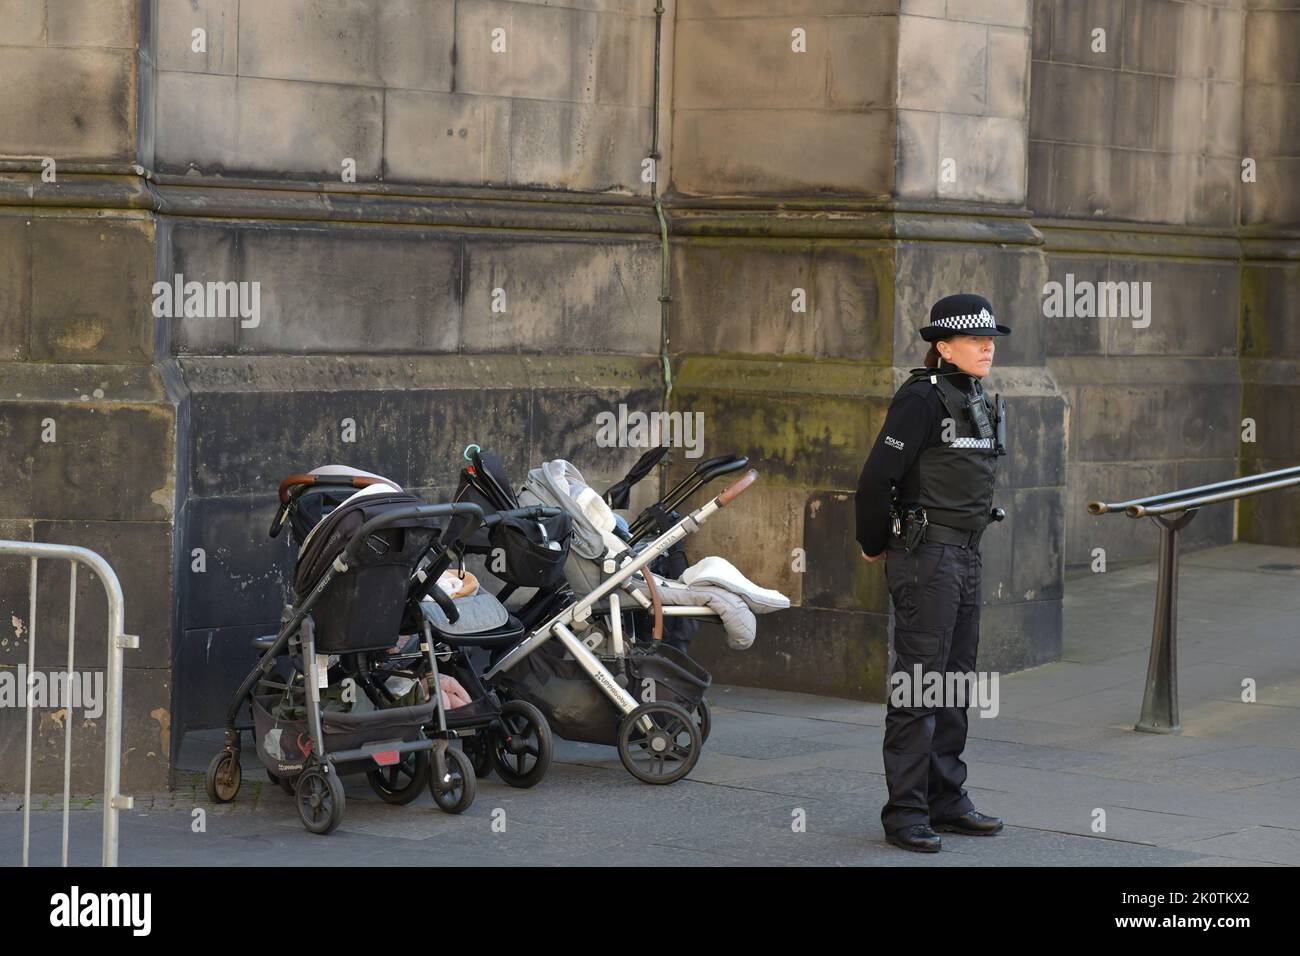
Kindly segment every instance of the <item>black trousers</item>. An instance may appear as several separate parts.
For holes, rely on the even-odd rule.
[[[917,823],[929,823],[961,816],[974,808],[964,789],[967,767],[960,757],[966,745],[968,725],[967,706],[895,706],[893,676],[902,672],[913,685],[918,664],[922,673],[967,673],[975,671],[980,617],[981,556],[978,548],[966,548],[925,540],[910,553],[891,543],[886,556],[886,575],[895,613],[894,646],[895,662],[891,672],[891,696],[885,723],[883,754],[889,797],[880,817],[886,833]]]

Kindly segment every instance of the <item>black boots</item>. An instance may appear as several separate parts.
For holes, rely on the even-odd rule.
[[[947,832],[953,832],[969,835],[988,836],[999,832],[1003,827],[1003,821],[995,817],[989,816],[973,809],[962,816],[946,820],[933,822],[933,830]]]
[[[899,829],[887,834],[887,841],[896,846],[911,851],[932,853],[939,852],[941,848],[941,839],[927,824],[913,824]]]

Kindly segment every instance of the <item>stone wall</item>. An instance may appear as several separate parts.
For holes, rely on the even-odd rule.
[[[653,154],[656,14],[649,0],[374,0],[327,7],[304,0],[0,0],[0,78],[17,91],[0,104],[0,423],[16,476],[0,494],[0,535],[85,543],[115,563],[142,650],[128,653],[126,787],[156,786],[182,733],[220,722],[230,692],[252,660],[250,638],[274,630],[293,561],[288,542],[265,537],[280,477],[334,460],[381,472],[433,498],[453,489],[465,443],[497,449],[517,478],[543,458],[572,458],[599,487],[618,478],[639,450],[597,447],[595,415],[623,404],[705,414],[704,456],[741,451],[762,471],[761,483],[690,542],[695,555],[721,550],[756,580],[792,595],[794,609],[762,620],[758,645],[736,655],[707,627],[695,647],[718,680],[882,700],[890,611],[881,567],[860,561],[852,534],[852,487],[896,387],[924,352],[915,332],[934,298],[959,289],[986,293],[1015,334],[1001,342],[990,388],[1007,399],[1012,429],[996,498],[1009,517],[986,535],[983,669],[1013,670],[1057,657],[1065,570],[1103,547],[1112,561],[1153,556],[1157,537],[1147,523],[1085,516],[1087,499],[1131,496],[1296,462],[1296,126],[1287,108],[1298,81],[1286,39],[1300,31],[1300,4],[1114,0],[678,0],[664,3],[657,158]],[[1151,322],[1045,315],[1043,288],[1064,279],[1151,282]],[[259,319],[152,316],[151,283],[181,274],[186,281],[259,283]],[[1252,540],[1300,544],[1294,492],[1242,504],[1239,534]],[[0,599],[16,622],[0,646],[0,668],[25,655],[26,581],[22,562],[1,564]],[[1233,539],[1233,509],[1209,509],[1188,529],[1191,548]],[[63,594],[43,593],[40,654],[58,658]],[[22,711],[0,710],[4,756],[17,759]],[[58,770],[59,723],[42,720],[46,776]],[[95,586],[82,575],[84,634],[98,627]],[[96,780],[92,729],[76,779]],[[657,197],[671,234],[664,277]],[[1242,417],[1257,419],[1258,442],[1240,442]],[[1242,157],[1255,159],[1257,181],[1241,182]],[[56,182],[41,180],[45,156],[59,163]],[[669,479],[695,464],[678,451]],[[1093,29],[1106,29],[1107,49],[1093,52]],[[51,417],[59,440],[40,440]]]

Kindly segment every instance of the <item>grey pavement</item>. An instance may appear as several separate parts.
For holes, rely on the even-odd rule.
[[[1183,555],[1179,607],[1180,735],[1141,734],[1132,730],[1141,704],[1154,598],[1153,564],[1068,579],[1063,660],[1002,678],[997,717],[971,716],[968,789],[978,808],[1005,818],[1007,829],[990,839],[945,834],[939,855],[910,854],[885,844],[878,819],[886,791],[880,752],[884,705],[725,685],[713,688],[714,730],[691,777],[667,788],[640,784],[623,770],[613,748],[558,741],[556,762],[546,780],[532,791],[513,790],[492,777],[480,782],[478,799],[458,818],[438,812],[427,793],[405,808],[381,804],[360,776],[347,777],[347,815],[337,832],[323,838],[304,832],[290,799],[266,781],[251,750],[244,753],[245,784],[236,803],[214,807],[203,794],[202,769],[219,746],[219,732],[190,733],[183,748],[179,786],[170,793],[138,796],[135,810],[122,814],[121,864],[194,865],[592,865],[1191,866],[1300,864],[1300,550],[1240,544]],[[57,863],[61,820],[59,800],[32,812],[33,862]],[[100,816],[93,800],[72,813],[73,861],[96,862]],[[17,863],[21,817],[15,797],[2,797],[0,809],[0,864]],[[1242,684],[1255,681],[1257,701],[1242,702]],[[195,809],[203,810],[204,832],[194,832]],[[1104,811],[1104,832],[1093,828]]]

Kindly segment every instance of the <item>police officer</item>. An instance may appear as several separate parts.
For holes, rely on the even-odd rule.
[[[998,456],[1005,453],[1005,418],[1001,401],[990,401],[980,383],[992,366],[996,337],[1010,334],[1010,328],[997,324],[990,301],[979,295],[960,294],[944,297],[931,308],[929,323],[919,333],[931,345],[923,368],[914,369],[892,401],[882,429],[861,472],[856,497],[857,540],[867,561],[886,560],[886,578],[895,612],[894,663],[884,735],[883,754],[889,797],[880,817],[888,842],[904,849],[935,853],[942,847],[938,831],[988,836],[1002,829],[1002,820],[977,812],[963,787],[968,771],[961,757],[967,737],[966,701],[942,700],[946,706],[922,706],[916,674],[974,673],[977,653],[981,578],[980,536],[990,520],[1000,520],[1002,509],[991,509]]]

